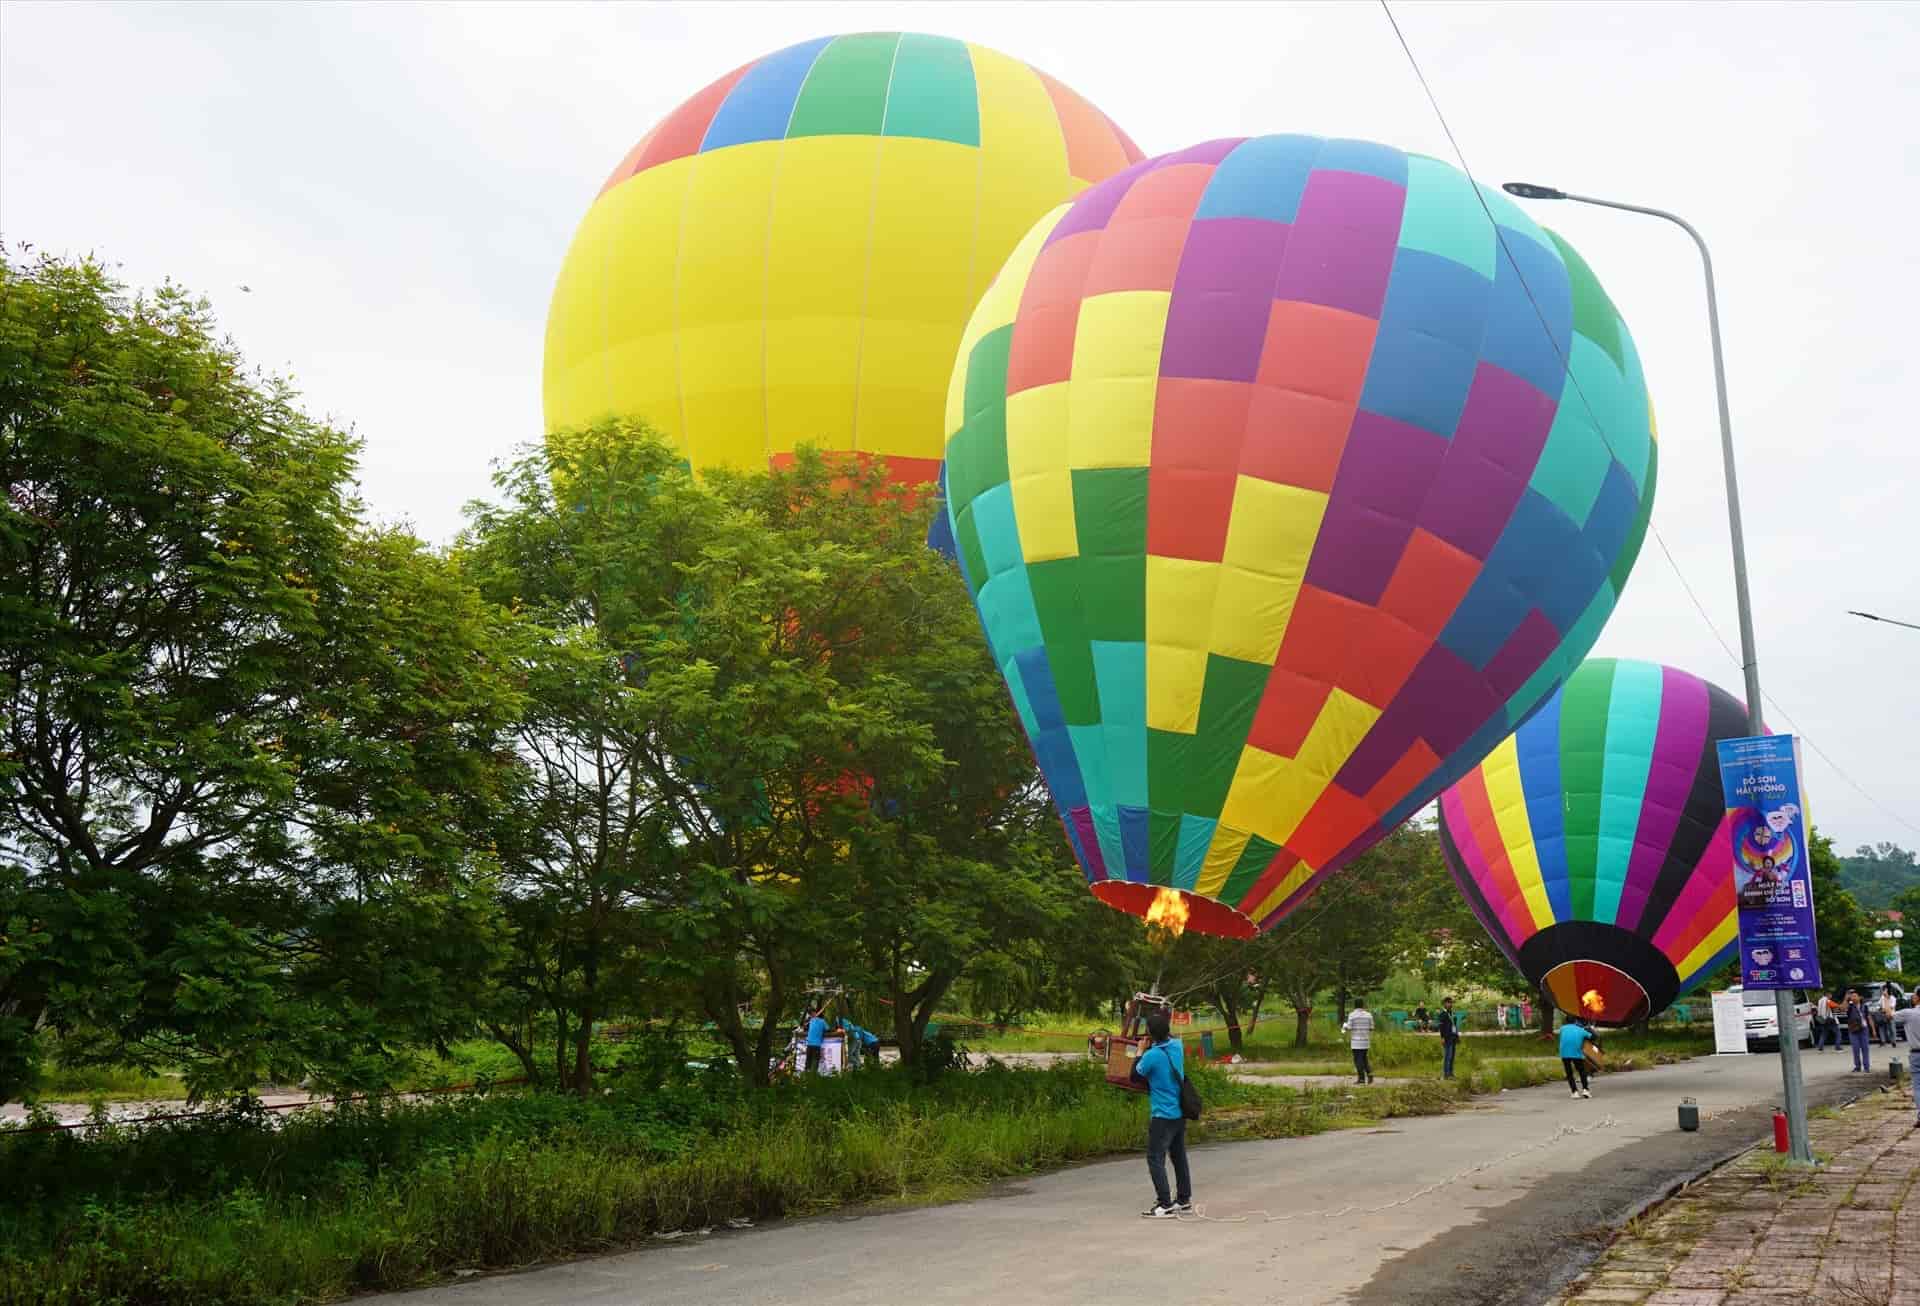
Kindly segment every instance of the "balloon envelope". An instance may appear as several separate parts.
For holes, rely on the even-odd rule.
[[[1014,253],[969,322],[947,401],[947,507],[964,574],[1092,891],[1122,909],[1142,912],[1160,885],[1192,896],[1191,929],[1243,936],[1280,919],[1320,878],[1384,836],[1478,760],[1544,700],[1593,644],[1636,557],[1652,502],[1656,451],[1641,367],[1623,322],[1578,254],[1511,204],[1446,164],[1364,141],[1276,136],[1216,141],[1136,165],[1041,219]]]
[[[817,39],[768,55],[717,80],[666,116],[619,164],[586,214],[562,267],[548,321],[543,402],[549,431],[614,415],[643,419],[678,443],[695,467],[764,468],[802,444],[887,458],[892,476],[908,484],[934,480],[942,443],[941,408],[955,349],[970,309],[1020,236],[1053,205],[1140,158],[1140,151],[1099,110],[1046,74],[984,47],[932,35],[870,33]]]
[[[1726,692],[1683,671],[1646,662],[1594,658],[1582,664],[1542,709],[1440,798],[1442,848],[1455,881],[1496,943],[1536,989],[1543,984],[1562,1011],[1622,1026],[1656,1013],[1729,961],[1737,950],[1731,823],[1723,799],[1715,744],[1748,733],[1746,709]]]

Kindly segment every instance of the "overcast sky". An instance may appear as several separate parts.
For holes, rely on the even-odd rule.
[[[808,37],[851,30],[914,29],[986,43],[1052,72],[1104,109],[1151,154],[1222,136],[1288,131],[1369,138],[1451,159],[1451,150],[1377,4],[1098,4],[463,5],[0,4],[0,235],[113,260],[136,286],[171,277],[212,297],[224,325],[253,361],[294,375],[311,407],[364,437],[363,492],[373,513],[445,541],[497,458],[540,433],[540,353],[548,297],[572,231],[610,168],[657,119],[706,82],[758,55]],[[1810,755],[1808,810],[1845,850],[1874,839],[1920,846],[1920,633],[1845,616],[1854,607],[1920,622],[1920,571],[1914,566],[1920,453],[1907,400],[1920,255],[1917,251],[1920,5],[1402,3],[1395,10],[1478,177],[1527,180],[1679,210],[1705,232],[1717,256],[1764,688],[1840,769]],[[1681,231],[1652,220],[1562,204],[1532,207],[1585,253],[1634,331],[1658,411],[1662,463],[1653,525],[1727,644],[1738,643],[1699,259]],[[1741,695],[1740,675],[1652,537],[1596,652],[1677,664]]]

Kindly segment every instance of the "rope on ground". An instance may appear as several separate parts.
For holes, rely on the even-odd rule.
[[[1459,1181],[1570,1138],[1613,1127],[1617,1123],[1610,1114],[1585,1126],[1561,1125],[1547,1138],[1499,1157],[1477,1163],[1389,1202],[1367,1207],[1351,1204],[1343,1207],[1274,1215],[1263,1208],[1235,1216],[1210,1216],[1197,1203],[1193,1212],[1175,1217],[1183,1221],[1236,1224],[1275,1223],[1309,1219],[1329,1219],[1380,1213],[1409,1204]]]

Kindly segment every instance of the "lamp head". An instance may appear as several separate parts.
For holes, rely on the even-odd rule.
[[[1508,182],[1503,185],[1503,191],[1520,198],[1543,200],[1558,200],[1567,198],[1565,193],[1558,189],[1526,182]]]

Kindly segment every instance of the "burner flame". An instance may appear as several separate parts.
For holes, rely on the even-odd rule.
[[[1597,989],[1590,989],[1581,995],[1581,1005],[1586,1011],[1597,1014],[1603,1010],[1605,1005],[1603,998]]]
[[[1190,913],[1190,907],[1182,893],[1170,887],[1164,887],[1159,890],[1148,910],[1146,917],[1150,938],[1162,946],[1168,946],[1184,932]]]

